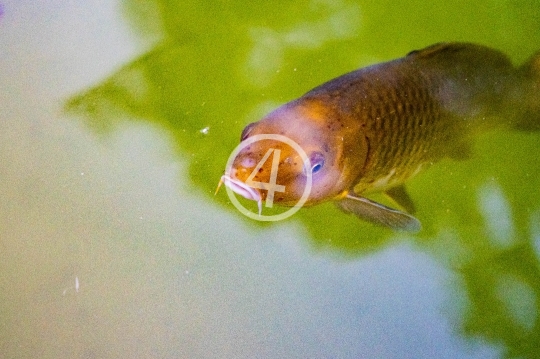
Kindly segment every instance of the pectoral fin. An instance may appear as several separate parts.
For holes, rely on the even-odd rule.
[[[460,141],[448,150],[447,156],[454,160],[459,161],[461,161],[469,159],[472,157],[473,151],[471,143],[466,141]]]
[[[354,194],[350,193],[336,203],[343,210],[348,213],[352,213],[361,219],[380,225],[388,227],[398,231],[417,232],[421,229],[421,224],[416,218],[404,212],[394,209],[388,207],[363,197],[358,196]]]
[[[399,206],[406,211],[410,213],[415,213],[416,209],[415,208],[414,203],[406,191],[404,185],[391,188],[384,193],[391,199]]]

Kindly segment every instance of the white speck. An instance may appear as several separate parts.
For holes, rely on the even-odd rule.
[[[293,72],[294,70],[296,73],[297,69],[298,68],[294,68]]]
[[[62,294],[64,297],[69,289],[74,288],[77,293],[79,292],[80,285],[78,277],[76,275],[75,279],[75,283],[74,287],[68,287],[64,289]]]
[[[80,172],[82,173],[79,175],[84,176],[84,172]]]
[[[205,135],[208,134],[210,127],[208,126],[204,128],[199,131],[201,133]]]

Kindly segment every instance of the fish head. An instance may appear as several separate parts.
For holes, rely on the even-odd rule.
[[[272,202],[286,206],[294,206],[305,196],[306,186],[310,186],[304,205],[311,205],[334,198],[350,187],[358,171],[359,162],[363,161],[362,155],[352,161],[345,156],[349,151],[346,131],[334,131],[329,124],[327,108],[318,103],[301,103],[294,101],[277,109],[258,122],[247,125],[242,132],[241,141],[246,144],[235,157],[223,180],[226,185],[238,194],[250,199],[261,202],[272,196]],[[252,137],[258,135],[279,135],[279,138],[273,138],[250,141]],[[293,142],[281,140],[285,138]]]

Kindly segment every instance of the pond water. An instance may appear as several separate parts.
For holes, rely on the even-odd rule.
[[[540,144],[540,132],[491,132],[476,138],[471,158],[463,161],[443,160],[407,184],[425,229],[416,235],[400,234],[359,221],[329,203],[300,211],[286,221],[263,223],[246,218],[231,204],[225,192],[213,194],[228,157],[237,144],[243,127],[277,106],[338,75],[368,64],[389,60],[439,41],[471,41],[501,49],[518,65],[540,48],[540,4],[536,1],[379,1],[325,0],[268,2],[132,1],[0,1],[1,84],[0,95],[0,356],[7,358],[534,358],[540,346]]]

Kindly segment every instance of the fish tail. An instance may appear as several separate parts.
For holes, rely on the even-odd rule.
[[[519,90],[516,91],[518,99],[513,101],[518,108],[518,116],[513,126],[515,129],[525,131],[540,131],[540,51],[538,51],[523,65],[518,70],[519,80]]]

